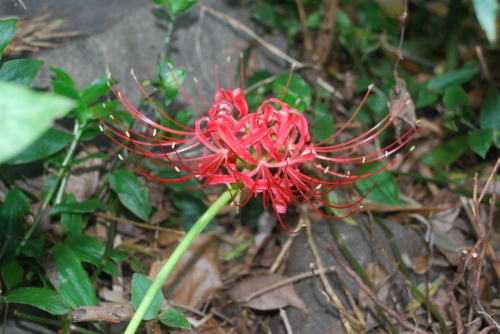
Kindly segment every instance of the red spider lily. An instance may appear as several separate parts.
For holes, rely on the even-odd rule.
[[[116,86],[110,84],[112,91],[134,118],[144,127],[145,131],[138,132],[126,126],[110,113],[116,127],[111,127],[100,118],[101,123],[111,132],[107,135],[118,144],[133,153],[138,167],[125,163],[139,174],[164,183],[183,183],[187,180],[193,178],[203,182],[198,190],[210,184],[231,184],[237,184],[239,191],[252,195],[262,194],[265,209],[270,202],[284,229],[291,233],[280,218],[292,201],[299,204],[307,203],[324,217],[341,219],[346,217],[329,217],[318,208],[319,203],[337,209],[345,209],[358,206],[350,215],[360,210],[358,205],[366,195],[354,203],[344,206],[334,206],[324,200],[323,196],[343,184],[347,184],[368,178],[398,163],[408,152],[402,156],[392,155],[410,141],[419,128],[413,127],[387,147],[369,154],[361,154],[362,150],[376,139],[378,135],[388,128],[404,109],[403,105],[392,110],[384,119],[362,135],[342,143],[332,144],[343,131],[348,128],[368,97],[370,87],[360,106],[342,128],[320,143],[311,142],[307,120],[300,112],[275,98],[266,99],[255,112],[249,112],[242,89],[216,90],[214,102],[204,114],[187,99],[200,116],[192,128],[178,123],[154,104],[132,71],[133,78],[153,107],[168,120],[177,126],[179,130],[163,126],[147,117],[135,108]],[[159,178],[149,173],[139,162],[137,155],[141,155],[156,163],[173,168],[178,174],[177,178],[169,179]],[[354,172],[340,173],[329,169],[334,164],[354,166]],[[372,167],[363,173],[357,174],[362,164],[376,162]],[[235,205],[243,206],[251,199],[250,195],[243,203],[238,203],[233,196]],[[304,167],[307,163],[313,166],[313,172],[306,172]],[[181,139],[172,137],[172,134],[181,135]],[[386,160],[381,168],[376,167]],[[185,94],[179,85],[180,91]]]

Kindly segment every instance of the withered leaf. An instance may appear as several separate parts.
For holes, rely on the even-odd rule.
[[[201,306],[210,296],[214,291],[222,286],[218,255],[218,239],[214,234],[200,234],[184,254],[165,283],[163,290],[165,297],[172,300],[177,303],[191,306],[197,308]],[[151,268],[149,277],[154,279],[162,264],[158,263]]]
[[[401,78],[395,73],[394,76],[395,80],[395,84],[390,91],[390,100],[388,104],[389,109],[393,116],[397,116],[394,120],[393,124],[394,124],[396,135],[396,137],[400,138],[402,133],[404,133],[408,127],[403,124],[405,123],[414,128],[417,120],[415,113],[415,106],[411,97],[409,93],[406,88],[406,84],[405,80]]]
[[[65,192],[68,194],[74,194],[76,198],[77,202],[83,202],[91,196],[97,190],[99,175],[99,168],[102,163],[102,160],[97,158],[91,158],[72,168],[68,180]],[[90,147],[76,155],[76,159],[82,159],[98,152],[97,147]]]
[[[292,285],[288,284],[258,296],[242,304],[250,308],[263,311],[280,309],[288,306],[292,306],[300,309],[306,313],[308,313],[308,309],[302,300],[297,295]],[[253,293],[288,278],[279,274],[269,274],[261,276],[244,279],[238,283],[229,290],[229,294],[233,300],[244,300]]]

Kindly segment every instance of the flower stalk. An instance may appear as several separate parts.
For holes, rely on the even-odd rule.
[[[143,317],[156,295],[160,290],[172,271],[183,255],[196,238],[204,229],[207,225],[215,216],[231,199],[231,189],[228,189],[217,199],[197,221],[191,229],[187,233],[158,273],[133,316],[124,334],[131,334],[135,333],[142,320]]]

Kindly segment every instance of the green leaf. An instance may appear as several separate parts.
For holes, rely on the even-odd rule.
[[[132,280],[132,295],[131,297],[134,310],[137,310],[141,302],[152,283],[150,279],[144,275],[135,273]],[[154,297],[148,309],[144,315],[142,320],[150,320],[156,318],[161,308],[163,301],[163,296],[160,290]]]
[[[430,80],[427,84],[427,88],[430,90],[442,90],[452,85],[460,85],[468,81],[474,77],[479,71],[477,68],[468,68],[460,70],[451,71],[436,77]]]
[[[375,202],[396,206],[400,206],[401,204],[399,197],[398,189],[397,184],[392,175],[391,171],[384,171],[365,179],[356,182],[355,184],[361,194],[369,194],[365,197],[368,199]],[[357,174],[362,174],[364,169],[363,169]],[[369,169],[368,164],[365,169]],[[375,186],[370,192],[370,190],[375,184]]]
[[[328,112],[327,106],[321,103],[316,104],[313,117],[315,122],[314,126],[310,127],[310,130],[313,136],[320,142],[329,138],[334,132],[334,123],[332,115]]]
[[[14,35],[16,23],[17,19],[10,19],[8,20],[0,20],[0,60],[4,51],[7,46],[11,41]]]
[[[145,188],[135,175],[127,171],[120,170],[110,173],[109,177],[110,181],[111,187],[117,194],[122,204],[138,217],[143,220],[147,220],[151,214],[152,208],[150,198]]]
[[[57,215],[63,213],[86,213],[93,212],[97,210],[107,210],[108,206],[96,199],[89,199],[84,202],[78,203],[67,203],[69,202],[54,205],[51,209],[49,215],[52,216]]]
[[[110,275],[118,277],[121,276],[114,262],[104,256],[106,249],[104,245],[96,239],[88,235],[82,234],[72,234],[65,240],[65,244],[72,249],[81,260],[92,264],[98,267],[102,266],[103,270]]]
[[[96,305],[96,297],[94,289],[90,280],[86,274],[79,259],[72,249],[63,245],[57,245],[52,249],[53,257],[53,261],[57,268],[57,272],[58,278],[57,282],[59,286],[59,292],[62,297],[72,308],[85,305],[89,306]]]
[[[206,212],[207,208],[201,199],[195,197],[189,193],[184,193],[181,195],[172,197],[171,199],[174,205],[179,209],[181,216],[182,227],[186,230],[190,230],[199,218]]]
[[[168,65],[174,66],[173,62],[167,57],[164,57],[161,63],[158,68],[158,77],[160,82],[163,87],[165,94],[166,101],[165,103],[166,105],[170,104],[177,95],[179,91],[178,85],[182,84],[184,80],[187,70],[183,69],[173,69],[173,72]],[[177,79],[178,83],[176,82],[175,78]]]
[[[174,16],[175,16],[182,12],[186,12],[198,1],[194,0],[171,0],[167,2],[163,2],[164,4]]]
[[[61,213],[61,223],[63,232],[65,235],[72,234],[79,234],[83,232],[84,223],[82,215],[78,213]],[[75,196],[71,193],[66,200],[65,204],[76,204],[77,202]]]
[[[158,315],[158,320],[159,320],[164,324],[171,327],[186,328],[191,328],[191,327],[188,321],[184,316],[182,313],[175,309],[171,308],[163,312]]]
[[[498,10],[499,6],[497,0],[473,0],[474,7],[476,12],[476,15],[481,26],[486,33],[488,39],[493,45],[497,40],[497,28]]]
[[[500,94],[498,90],[494,86],[490,86],[485,97],[484,104],[480,112],[480,117],[479,121],[481,129],[493,129],[500,132]]]
[[[311,28],[316,29],[314,28],[319,28],[322,19],[322,15],[320,11],[316,11],[307,17],[307,18],[306,22],[308,27]]]
[[[486,154],[490,147],[494,137],[494,135],[492,131],[488,129],[484,130],[478,130],[470,132],[467,137],[467,143],[470,149],[480,156],[484,159]]]
[[[422,157],[421,161],[430,166],[444,167],[452,163],[462,155],[466,151],[467,147],[467,135],[463,135],[450,140],[446,142],[441,146],[435,149],[431,152],[427,154]]]
[[[8,293],[5,297],[9,303],[16,303],[29,304],[54,315],[64,315],[70,312],[70,308],[61,296],[55,291],[47,288],[31,287],[25,287],[14,290]]]
[[[66,98],[53,94],[36,92],[26,87],[13,84],[0,82],[0,117],[1,120],[0,125],[0,162],[3,162],[14,156],[30,145],[44,133],[52,124],[54,119],[63,116],[75,106],[74,102]]]
[[[453,85],[446,88],[444,92],[443,99],[443,103],[445,107],[451,109],[460,107],[466,105],[469,101],[468,95],[462,87]]]
[[[63,83],[76,89],[76,87],[73,80],[70,75],[66,72],[59,68],[51,67],[48,68],[56,75],[56,81],[62,82]]]
[[[24,217],[29,210],[28,200],[22,191],[18,188],[12,188],[8,193],[3,204],[0,209],[0,248],[2,252],[0,259],[1,262],[7,261],[14,258],[17,249],[24,235],[24,230],[23,226],[24,222]]]
[[[5,62],[0,68],[0,80],[14,83],[26,86],[29,86],[40,69],[44,62],[30,59],[18,59]]]
[[[86,102],[90,104],[95,102],[99,97],[109,94],[110,89],[108,85],[108,79],[105,75],[95,80],[86,87],[82,91],[81,95]]]
[[[2,277],[8,292],[23,284],[24,280],[24,275],[25,273],[23,268],[14,258],[12,260],[4,264],[1,268],[1,273]]]
[[[14,157],[8,160],[6,163],[11,164],[20,164],[27,163],[43,159],[56,153],[61,150],[69,144],[73,138],[73,136],[65,132],[58,130],[53,129],[49,129],[46,133],[41,136],[35,143],[24,150]]]
[[[307,83],[300,75],[293,73],[288,88],[287,84],[289,77],[289,73],[282,73],[273,83],[273,90],[279,100],[285,91],[285,95],[282,101],[288,104],[293,108],[297,108],[302,112],[305,108],[305,106],[310,105],[312,100],[312,95],[310,86]],[[303,104],[296,106],[299,99]]]

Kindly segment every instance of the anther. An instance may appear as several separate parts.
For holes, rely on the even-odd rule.
[[[113,121],[114,120],[114,116],[112,115],[110,115],[110,117]]]
[[[103,108],[106,108],[106,104],[104,103],[102,103]]]
[[[349,172],[348,170],[346,174],[349,176],[351,174],[350,170]]]
[[[307,224],[302,224],[303,229],[304,228],[307,227]]]
[[[417,119],[416,124],[421,124],[422,122],[422,120],[418,120]]]
[[[385,157],[387,158],[389,154],[388,151],[385,151]]]
[[[107,85],[110,89],[111,87],[111,85],[109,81],[107,81]]]
[[[118,158],[123,161],[124,160],[122,156],[120,155],[122,154],[118,154]]]
[[[295,102],[295,106],[296,106],[301,102],[301,98],[298,98]]]
[[[117,95],[120,100],[122,97],[121,91],[120,93],[119,91]]]
[[[365,163],[366,159],[366,157],[363,157],[362,162],[363,163]]]
[[[375,84],[371,84],[368,86],[368,90],[369,90],[373,89],[374,85]]]
[[[153,132],[153,136],[156,137],[157,132],[156,127]]]
[[[99,128],[102,133],[104,131],[102,125],[99,125]]]
[[[243,59],[243,53],[240,53],[239,55],[240,59]]]
[[[316,187],[316,190],[319,190],[320,189],[322,185],[320,184],[319,183]]]
[[[361,204],[359,207],[359,209],[363,209],[364,208]]]
[[[193,77],[193,81],[197,84],[198,83],[198,79],[195,77]]]
[[[414,150],[415,148],[415,146],[413,146],[410,148],[410,152]]]
[[[230,189],[231,189],[231,185],[228,183],[226,183],[227,188]]]
[[[130,73],[132,75],[134,75],[134,70],[135,69],[131,68]]]
[[[324,171],[324,175],[325,174],[329,171],[329,166],[327,166]]]
[[[290,162],[290,157],[287,157],[287,162]]]
[[[177,173],[180,173],[180,169],[176,166],[175,165],[175,169]]]
[[[227,62],[229,63],[231,59],[231,58],[229,55],[227,58]]]
[[[405,101],[405,104],[408,105],[412,102],[412,100],[409,100]]]
[[[111,74],[109,71],[107,77],[109,79],[111,78]]]
[[[171,146],[172,149],[174,149],[176,144],[174,141]]]
[[[130,133],[127,131],[125,132],[128,138],[130,138]]]

